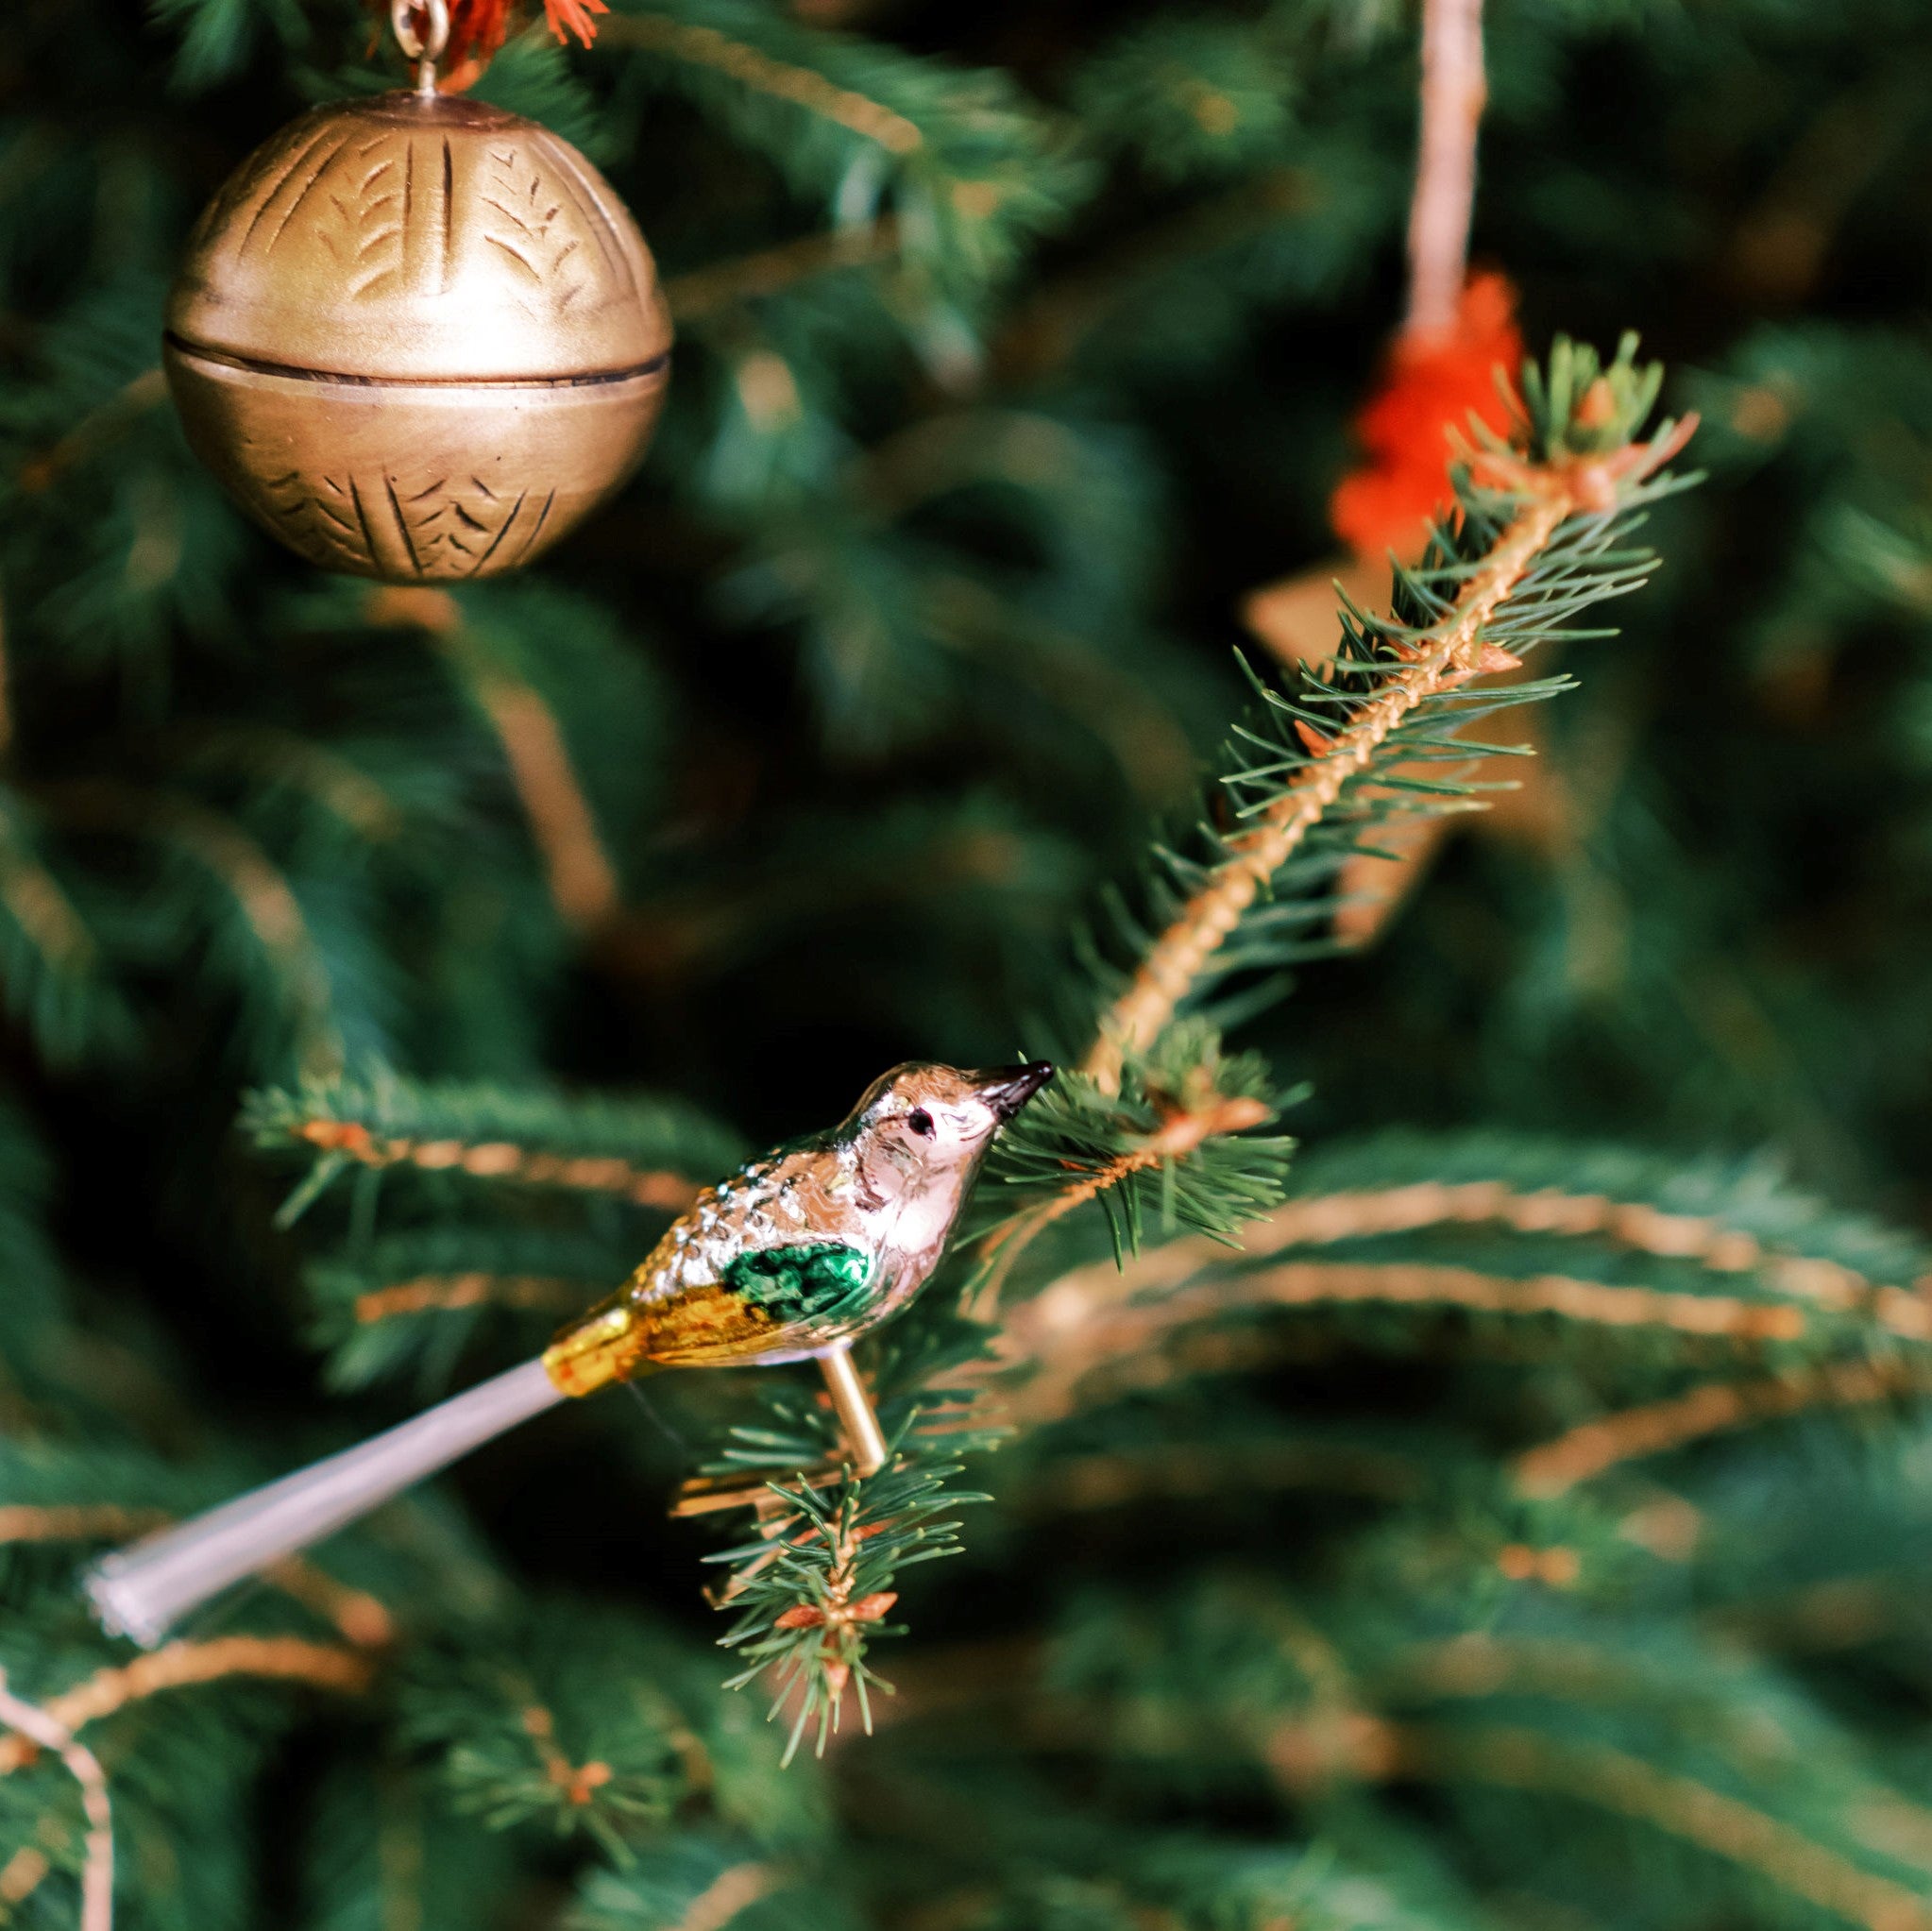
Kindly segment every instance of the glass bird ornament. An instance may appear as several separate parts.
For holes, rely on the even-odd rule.
[[[903,1308],[937,1269],[972,1184],[999,1130],[1053,1076],[1045,1061],[978,1073],[916,1061],[882,1076],[837,1128],[778,1147],[701,1194],[614,1296],[565,1328],[544,1353],[376,1437],[101,1560],[83,1582],[104,1627],[151,1646],[180,1618],[229,1585],[321,1539],[491,1438],[561,1401],[665,1369],[779,1364],[817,1358],[825,1373],[855,1472],[871,1475],[885,1463],[886,1444],[848,1353],[853,1342]]]
[[[244,161],[198,222],[167,308],[162,360],[188,441],[249,517],[322,568],[398,584],[493,576],[534,561],[622,483],[643,455],[665,398],[672,330],[649,247],[613,188],[568,142],[518,115],[434,91],[433,60],[398,5],[398,34],[424,59],[418,89],[320,107],[292,124]]]

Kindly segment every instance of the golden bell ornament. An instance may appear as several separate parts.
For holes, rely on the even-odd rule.
[[[432,45],[421,44],[399,0],[393,14],[406,49],[422,60],[418,90],[319,108],[295,122],[245,161],[199,221],[167,310],[163,362],[188,440],[247,514],[306,558],[326,568],[400,584],[488,576],[532,562],[615,490],[641,459],[664,400],[672,331],[648,246],[611,186],[568,142],[519,116],[433,91],[443,0],[431,7]]]

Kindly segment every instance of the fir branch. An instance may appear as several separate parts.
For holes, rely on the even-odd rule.
[[[757,47],[700,22],[680,20],[659,11],[616,15],[603,25],[601,37],[607,45],[635,47],[663,57],[709,68],[745,88],[801,108],[901,157],[914,153],[925,144],[921,128],[904,114],[851,88],[839,85],[812,68],[776,59]]]
[[[102,1502],[44,1505],[15,1503],[0,1506],[0,1544],[76,1540],[115,1541],[136,1537],[175,1518],[169,1511]]]
[[[1426,1227],[1494,1221],[1520,1234],[1602,1241],[1611,1247],[1693,1263],[1714,1274],[1755,1273],[1777,1291],[1836,1308],[1855,1308],[1889,1279],[1916,1285],[1932,1272],[1932,1253],[1919,1235],[1830,1208],[1788,1181],[1779,1163],[1761,1158],[1686,1160],[1627,1146],[1508,1133],[1394,1130],[1330,1142],[1308,1152],[1296,1170],[1296,1194],[1278,1208],[1273,1223],[1283,1244],[1326,1244]]]
[[[1117,1290],[1127,1278],[1108,1262],[1069,1275],[1013,1311],[996,1346],[1003,1360],[1028,1376],[1014,1400],[1018,1417],[1032,1425],[1072,1412],[1080,1384],[1106,1365],[1144,1362],[1175,1330],[1197,1323],[1217,1323],[1232,1313],[1268,1309],[1377,1305],[1517,1317],[1555,1317],[1565,1322],[1615,1329],[1650,1328],[1751,1347],[1799,1341],[1808,1333],[1806,1316],[1796,1307],[1706,1293],[1672,1292],[1549,1274],[1518,1279],[1449,1265],[1308,1262],[1282,1263],[1208,1278],[1161,1297],[1135,1302]]]
[[[747,1785],[771,1766],[731,1756],[707,1713],[721,1700],[709,1688],[693,1703],[686,1691],[694,1670],[641,1621],[607,1607],[560,1598],[489,1639],[412,1659],[402,1696],[404,1736],[415,1746],[435,1749],[455,1808],[499,1829],[522,1824],[545,1825],[558,1837],[587,1835],[620,1863],[630,1863],[640,1841],[698,1794],[730,1811],[755,1802]]]
[[[1153,178],[1168,184],[1195,177],[1246,178],[1279,159],[1294,128],[1304,62],[1292,27],[1280,14],[1252,19],[1207,14],[1155,14],[1126,28],[1084,66],[1071,93],[1086,141],[1104,151],[1129,155]]]
[[[1365,779],[1394,789],[1389,764],[1467,756],[1456,719],[1476,679],[1520,663],[1515,652],[1554,634],[1583,606],[1639,583],[1649,559],[1615,547],[1631,516],[1670,484],[1651,480],[1681,447],[1690,426],[1666,427],[1648,444],[1632,440],[1655,398],[1657,372],[1637,372],[1631,342],[1606,371],[1588,351],[1559,344],[1548,379],[1527,369],[1521,455],[1492,444],[1459,482],[1460,510],[1420,573],[1398,580],[1415,624],[1350,617],[1340,654],[1289,698],[1263,690],[1279,718],[1259,759],[1245,750],[1225,781],[1249,825],[1229,835],[1209,830],[1206,864],[1163,854],[1169,874],[1189,889],[1162,933],[1145,942],[1139,970],[1110,1004],[1081,1067],[1013,1125],[993,1158],[993,1179],[1036,1196],[987,1235],[975,1306],[990,1311],[1016,1263],[1038,1236],[1092,1199],[1106,1208],[1118,1262],[1140,1242],[1144,1190],[1156,1188],[1163,1223],[1225,1239],[1278,1198],[1288,1142],[1243,1137],[1277,1112],[1259,1064],[1221,1057],[1217,1032],[1202,1019],[1176,1025],[1177,1009],[1210,977],[1253,962],[1309,912],[1289,904],[1268,913],[1271,935],[1242,950],[1229,944],[1316,831],[1344,804],[1373,825],[1387,807],[1359,803]],[[1651,1326],[1751,1345],[1800,1339],[1808,1330],[1801,1310],[1740,1297],[1613,1285],[1548,1273],[1524,1280],[1444,1265],[1288,1265],[1218,1280],[1095,1323],[1093,1309],[1111,1297],[1095,1271],[1061,1281],[1013,1321],[994,1347],[997,1359],[1032,1367],[1027,1419],[1057,1411],[1092,1367],[1083,1340],[1102,1358],[1144,1357],[1152,1341],[1179,1324],[1223,1318],[1230,1308],[1365,1302],[1556,1316],[1605,1327]],[[749,1628],[760,1664],[777,1662],[798,1696],[793,1742],[816,1719],[822,1747],[851,1681],[864,1702],[865,1632],[847,1617],[832,1644],[785,1637],[782,1616],[817,1613],[809,1601],[786,1607],[767,1591]],[[847,1522],[871,1530],[881,1545],[866,1569],[862,1601],[887,1595],[900,1519],[880,1486],[914,1475],[918,1463],[846,1488],[835,1513],[808,1486],[788,1497],[826,1549]],[[836,1569],[820,1551],[806,1572],[826,1592]],[[1419,787],[1458,803],[1466,786]]]
[[[996,1153],[991,1172],[999,1186],[1037,1193],[1041,1198],[991,1229],[980,1249],[986,1269],[974,1295],[979,1310],[991,1311],[1018,1262],[1040,1234],[1090,1200],[1101,1203],[1118,1259],[1140,1246],[1145,1216],[1152,1211],[1166,1232],[1197,1228],[1210,1241],[1231,1242],[1238,1225],[1263,1211],[1279,1196],[1293,1140],[1255,1133],[1279,1116],[1263,1065],[1254,1057],[1223,1056],[1211,1029],[1178,1028],[1160,1064],[1144,1065],[1139,1093],[1110,1095],[1082,1075],[1063,1076],[1009,1128]]]
[[[88,1827],[81,1880],[80,1931],[111,1931],[114,1861],[111,1807],[105,1773],[93,1753],[76,1739],[72,1727],[41,1706],[20,1698],[6,1686],[5,1673],[0,1671],[0,1722],[32,1745],[54,1753],[78,1784]],[[16,1904],[39,1883],[38,1874],[27,1871],[16,1874],[11,1864],[0,1876],[0,1895]]]
[[[842,1931],[844,1922],[818,1884],[807,1888],[805,1874],[778,1861],[750,1854],[742,1840],[717,1841],[690,1833],[656,1851],[648,1862],[628,1870],[592,1872],[576,1907],[565,1922],[568,1931],[722,1931],[754,1906],[762,1906],[757,1919],[771,1931]],[[779,1899],[780,1913],[765,1902]]]
[[[132,1029],[127,1006],[105,974],[101,947],[68,890],[37,846],[34,827],[13,795],[0,797],[0,975],[8,1009],[27,1025],[42,1052],[54,1063],[78,1059],[87,1050],[122,1046]],[[0,699],[0,725],[4,725],[4,699]]]
[[[331,975],[292,885],[265,850],[225,815],[175,791],[137,789],[107,779],[69,781],[41,788],[36,796],[50,818],[67,827],[154,843],[183,857],[220,887],[279,979],[296,1039],[297,1059],[305,1071],[320,1075],[340,1068],[344,1048],[334,1018]]]
[[[1352,714],[1340,731],[1327,735],[1309,725],[1307,776],[1261,811],[1258,824],[1228,840],[1227,855],[1148,949],[1129,986],[1109,1008],[1081,1069],[1105,1092],[1118,1091],[1127,1060],[1150,1048],[1258,898],[1353,782],[1372,768],[1382,747],[1414,709],[1484,674],[1517,668],[1510,653],[1486,643],[1483,634],[1575,507],[1566,486],[1554,483],[1522,503],[1456,600],[1452,616],[1437,636],[1417,641],[1413,662],[1384,675],[1375,695]]]
[[[635,1266],[642,1235],[608,1228],[601,1238],[568,1225],[525,1224],[465,1214],[462,1220],[352,1241],[306,1268],[305,1282],[315,1307],[314,1338],[331,1350],[328,1371],[332,1386],[359,1387],[414,1365],[426,1392],[445,1382],[480,1327],[509,1326],[509,1345],[522,1354],[543,1342],[564,1314],[585,1310]]]
[[[41,1707],[49,1718],[72,1733],[109,1717],[127,1706],[161,1692],[241,1677],[295,1682],[356,1696],[367,1689],[372,1670],[367,1656],[351,1650],[287,1636],[268,1637],[237,1635],[205,1641],[176,1641],[125,1665],[105,1667],[73,1687],[42,1700]],[[11,1773],[31,1760],[32,1748],[16,1739],[0,1740],[0,1777]]]
[[[970,1394],[948,1384],[952,1377],[985,1355],[989,1330],[955,1318],[901,1326],[874,1349],[873,1393],[891,1454],[880,1473],[859,1481],[845,1466],[838,1422],[826,1399],[775,1385],[763,1402],[762,1425],[735,1428],[732,1445],[685,1494],[675,1513],[693,1516],[749,1506],[757,1514],[754,1535],[705,1559],[732,1567],[714,1602],[735,1618],[723,1641],[750,1661],[730,1686],[740,1687],[768,1673],[775,1686],[774,1716],[788,1707],[792,1718],[786,1760],[813,1725],[820,1753],[839,1726],[846,1691],[856,1693],[863,1727],[872,1728],[871,1688],[885,1687],[866,1659],[872,1640],[901,1632],[883,1620],[898,1593],[891,1586],[904,1568],[960,1552],[954,1510],[989,1498],[949,1486],[960,1470],[958,1456],[991,1445],[995,1433],[979,1419]]]
[[[372,621],[415,623],[431,637],[494,731],[542,863],[551,901],[565,925],[588,938],[605,928],[622,911],[619,881],[559,722],[552,709],[526,679],[515,676],[465,621],[463,608],[448,591],[413,586],[380,590],[369,599]]]
[[[802,237],[667,278],[662,290],[674,320],[681,324],[700,323],[741,303],[765,298],[820,275],[893,260],[902,248],[900,224],[889,215],[859,229],[842,228]]]
[[[841,226],[870,218],[890,199],[903,255],[954,288],[981,286],[1008,266],[1025,242],[1088,191],[1093,172],[1058,129],[999,70],[970,69],[926,59],[734,0],[658,0],[614,14],[599,36],[600,49],[635,52],[652,76],[686,93],[743,142],[760,150],[794,187],[826,195]]]
[[[11,1503],[0,1507],[0,1547],[63,1542],[121,1542],[144,1535],[178,1518],[173,1510],[93,1501],[52,1504]],[[395,1622],[386,1605],[369,1591],[342,1583],[309,1557],[297,1555],[282,1559],[262,1573],[261,1580],[334,1624],[347,1641],[361,1649],[382,1649],[395,1638]]]
[[[1724,1380],[1701,1383],[1674,1397],[1610,1414],[1578,1426],[1519,1456],[1514,1472],[1524,1494],[1550,1499],[1626,1462],[1672,1451],[1710,1436],[1821,1407],[1877,1403],[1932,1392],[1932,1370],[1917,1359],[1837,1362],[1820,1368],[1742,1382]]]
[[[143,416],[165,404],[168,396],[163,370],[159,365],[144,370],[127,381],[120,390],[87,414],[49,448],[27,458],[19,470],[20,487],[30,494],[44,491],[67,470],[92,458]]]
[[[1256,1231],[1276,1248],[1333,1244],[1436,1227],[1497,1226],[1522,1234],[1597,1239],[1655,1259],[1689,1261],[1716,1275],[1754,1273],[1770,1290],[1838,1309],[1853,1308],[1879,1293],[1909,1293],[1908,1289],[1881,1290],[1856,1270],[1832,1259],[1770,1250],[1756,1234],[1716,1216],[1670,1211],[1641,1200],[1551,1187],[1527,1189],[1510,1182],[1424,1180],[1376,1190],[1300,1196],[1273,1211]]]
[[[1648,1655],[1617,1656],[1578,1642],[1499,1638],[1478,1632],[1398,1654],[1391,1668],[1362,1672],[1278,1597],[1235,1585],[1182,1599],[1151,1629],[1138,1603],[1127,1629],[1106,1618],[1056,1659],[1059,1693],[1038,1719],[1061,1743],[1179,1760],[1190,1783],[1204,1763],[1228,1754],[1260,1769],[1296,1810],[1336,1781],[1485,1785],[1581,1803],[1662,1832],[1763,1877],[1778,1889],[1878,1931],[1932,1924],[1932,1909],[1891,1878],[1860,1865],[1829,1839],[1851,1834],[1845,1814],[1881,1790],[1831,1758],[1830,1731],[1814,1720],[1788,1736],[1768,1718],[1762,1694],[1744,1701],[1706,1649],[1688,1652],[1675,1670],[1657,1669]],[[1524,1723],[1418,1721],[1368,1702],[1375,1694],[1395,1703],[1442,1697],[1550,1698],[1571,1726],[1567,1735]],[[1625,1736],[1609,1739],[1600,1719],[1576,1733],[1590,1709],[1626,1719]],[[1715,1757],[1727,1790],[1704,1773]]]
[[[1668,486],[1648,482],[1680,450],[1695,423],[1663,426],[1648,443],[1629,440],[1652,405],[1660,374],[1636,370],[1630,341],[1606,371],[1589,351],[1559,342],[1547,383],[1533,364],[1523,372],[1529,412],[1520,456],[1490,443],[1458,482],[1458,520],[1442,530],[1418,572],[1398,571],[1398,600],[1424,618],[1418,625],[1352,615],[1343,652],[1284,697],[1257,685],[1274,715],[1270,737],[1250,734],[1260,751],[1230,769],[1223,783],[1243,798],[1238,832],[1206,831],[1208,860],[1171,859],[1166,869],[1186,890],[1163,929],[1145,943],[1133,975],[1106,1009],[1081,1068],[1106,1093],[1119,1092],[1127,1063],[1147,1053],[1185,1001],[1227,963],[1222,954],[1315,832],[1342,805],[1359,802],[1369,779],[1389,790],[1400,749],[1418,747],[1437,757],[1467,756],[1476,748],[1421,726],[1466,703],[1478,679],[1519,668],[1520,655],[1590,603],[1636,586],[1649,558],[1615,548],[1631,513]],[[1468,805],[1467,788],[1449,783],[1445,799]],[[1507,701],[1521,702],[1538,687],[1517,686]]]
[[[15,724],[10,654],[8,648],[7,612],[4,588],[0,588],[0,760],[4,760],[12,748]]]
[[[1003,1478],[997,1499],[1025,1516],[1046,1519],[1155,1501],[1199,1501],[1217,1495],[1263,1495],[1305,1489],[1391,1501],[1413,1499],[1422,1486],[1422,1470],[1415,1457],[1357,1444],[1252,1438],[1230,1442],[1187,1442],[1168,1435],[1154,1443],[1076,1453],[1056,1453],[1017,1482]]]
[[[566,1098],[542,1093],[449,1083],[420,1083],[387,1074],[311,1082],[294,1091],[263,1090],[248,1097],[243,1122],[259,1145],[314,1155],[311,1172],[283,1212],[293,1219],[347,1168],[402,1169],[436,1178],[600,1195],[662,1211],[681,1211],[708,1179],[743,1158],[742,1143],[696,1110],[664,1099]]]
[[[1565,1797],[1621,1815],[1761,1875],[1774,1886],[1870,1931],[1924,1931],[1932,1925],[1932,1910],[1919,1891],[1858,1865],[1764,1810],[1680,1772],[1663,1770],[1636,1755],[1606,1744],[1556,1737],[1524,1725],[1441,1728],[1402,1724],[1380,1730],[1368,1767],[1379,1778],[1411,1777],[1432,1782],[1477,1781],[1534,1795]]]
[[[1750,1294],[1714,1298],[1715,1313],[1669,1314],[1662,1323],[1686,1334],[1707,1322],[1726,1330],[1824,1348],[1932,1339],[1932,1312],[1920,1284],[1927,1260],[1918,1241],[1824,1209],[1753,1165],[1698,1167],[1618,1149],[1487,1135],[1392,1134],[1319,1149],[1299,1170],[1306,1190],[1249,1223],[1243,1235],[1248,1253],[1280,1263],[1301,1249],[1364,1243],[1353,1278],[1371,1300],[1424,1291],[1446,1257],[1426,1242],[1402,1245],[1398,1237],[1493,1227],[1523,1238],[1523,1252],[1546,1262],[1551,1243],[1576,1246],[1601,1266],[1621,1252],[1661,1262],[1659,1293],[1703,1300],[1669,1285],[1674,1266],[1691,1267]],[[1198,1238],[1171,1242],[1121,1266],[1083,1266],[1056,1278],[1032,1309],[1023,1303],[1008,1330],[1067,1337],[1093,1331],[1097,1362],[1114,1349],[1099,1330],[1117,1319],[1120,1346],[1131,1359],[1133,1325],[1114,1311],[1177,1292],[1207,1296],[1227,1256],[1218,1241]],[[1590,1306],[1668,1313],[1680,1299],[1600,1303],[1592,1294]],[[1505,1246],[1483,1277],[1500,1278],[1509,1262]],[[1485,1300],[1521,1290],[1471,1289]],[[1884,1281],[1880,1268],[1909,1277],[1902,1284]]]
[[[295,731],[257,721],[222,720],[189,723],[168,734],[164,747],[184,771],[242,778],[267,791],[285,787],[312,801],[353,837],[371,844],[390,844],[403,837],[409,819],[399,802],[352,758],[334,747]]]
[[[873,1729],[871,1688],[890,1689],[865,1660],[872,1636],[897,1633],[884,1621],[898,1597],[888,1585],[905,1567],[958,1553],[957,1523],[937,1519],[949,1508],[988,1499],[945,1490],[958,1464],[907,1469],[892,1465],[863,1483],[848,1482],[836,1501],[822,1496],[808,1482],[770,1484],[774,1503],[755,1541],[715,1553],[706,1560],[737,1565],[719,1603],[738,1613],[722,1644],[740,1651],[749,1666],[726,1686],[739,1688],[769,1673],[775,1688],[772,1715],[790,1702],[795,1710],[786,1754],[788,1762],[807,1730],[816,1726],[816,1749],[822,1755],[839,1724],[847,1686],[855,1691],[864,1729]]]
[[[1152,222],[1059,279],[1044,281],[1011,312],[992,347],[991,360],[1000,372],[1016,381],[1037,381],[1077,362],[1091,338],[1122,314],[1134,314],[1158,288],[1161,279],[1183,268],[1195,268],[1202,281],[1223,289],[1232,279],[1226,258],[1238,249],[1252,250],[1295,220],[1306,221],[1322,210],[1332,183],[1305,166],[1271,167],[1164,220]]]
[[[358,1325],[373,1325],[404,1315],[458,1311],[488,1305],[534,1310],[556,1315],[584,1306],[592,1291],[585,1281],[549,1277],[471,1271],[452,1275],[420,1276],[358,1294],[353,1304],[353,1316]]]

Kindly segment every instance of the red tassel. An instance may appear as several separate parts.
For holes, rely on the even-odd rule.
[[[1446,335],[1399,338],[1392,348],[1381,384],[1357,417],[1356,432],[1368,459],[1338,486],[1330,501],[1330,521],[1337,534],[1360,555],[1378,556],[1390,550],[1411,559],[1422,550],[1431,519],[1450,506],[1451,432],[1466,432],[1472,415],[1500,433],[1509,427],[1508,411],[1495,385],[1498,364],[1511,377],[1521,360],[1522,345],[1514,318],[1516,292],[1505,277],[1494,272],[1472,276],[1461,297],[1455,328]]]

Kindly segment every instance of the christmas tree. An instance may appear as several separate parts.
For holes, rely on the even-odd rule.
[[[1928,21],[1911,7],[1541,0],[943,9],[902,0],[455,0],[445,85],[548,126],[604,170],[650,239],[678,336],[666,415],[636,479],[526,573],[446,588],[322,573],[254,529],[189,451],[159,364],[164,303],[193,220],[242,158],[308,105],[409,84],[384,9],[332,0],[15,0],[0,25],[0,959],[8,1076],[0,1104],[0,1923],[122,1931],[1494,1931],[1932,1924],[1930,1153],[1919,1124],[1932,1073],[1932,349],[1924,337]],[[811,1364],[670,1374],[549,1414],[138,1649],[99,1627],[76,1579],[91,1559],[523,1362],[619,1284],[700,1192],[759,1148],[828,1125],[895,1061],[990,1066],[1049,1057],[1060,1076],[1003,1130],[940,1274],[856,1353],[891,1453],[866,1475]]]

